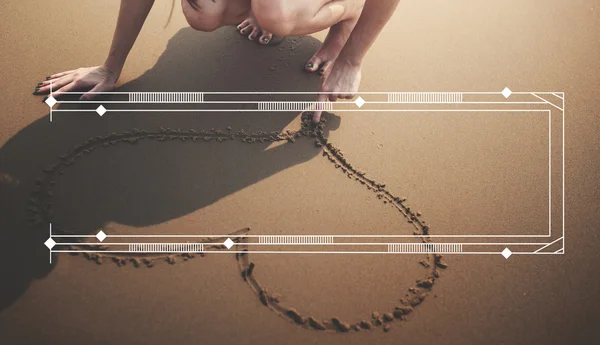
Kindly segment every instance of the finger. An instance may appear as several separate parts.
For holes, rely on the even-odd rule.
[[[46,81],[53,80],[60,78],[66,75],[74,73],[77,70],[68,70],[70,71],[66,71],[51,75],[46,77]]]
[[[328,99],[332,102],[338,101],[336,100],[341,96],[338,94],[333,93],[328,95]]]
[[[53,80],[52,83],[49,83],[44,86],[38,87],[35,92],[37,94],[46,94],[50,93],[50,91],[51,87],[54,94],[56,90],[57,90],[73,81],[74,77],[73,75],[64,75],[66,76],[60,78],[56,80]]]
[[[326,102],[327,100],[327,95],[325,94],[319,94],[317,98],[317,102],[318,102],[315,110],[313,114],[313,118],[312,119],[313,123],[319,123],[321,119],[322,113],[323,105],[321,105],[321,102]]]
[[[350,90],[350,91],[340,94],[340,98],[349,99],[353,99],[356,95],[357,90]]]
[[[305,66],[305,70],[309,72],[313,72],[317,71],[320,65],[322,64],[323,60],[320,58],[316,56],[313,56],[307,63]]]
[[[50,79],[48,80],[44,80],[46,81],[39,82],[37,86],[40,87],[42,87],[50,84],[50,82],[56,82],[56,78],[55,80],[50,80]]]
[[[54,93],[55,97],[59,97],[63,95],[64,93],[73,91],[74,90],[79,86],[79,83],[75,81],[74,81],[67,84],[59,89]]]
[[[81,101],[85,101],[90,100],[95,98],[96,96],[95,92],[101,92],[106,91],[107,87],[102,83],[95,85],[90,91],[89,91],[83,94],[80,98]]]
[[[76,71],[71,71],[71,73],[70,73],[62,74],[61,76],[54,78],[48,79],[39,83],[38,82],[38,87],[42,87],[45,86],[50,85],[51,81],[54,84],[56,84],[58,80],[74,73]]]
[[[319,74],[323,76],[327,72],[328,72],[331,67],[332,66],[334,62],[333,60],[330,60],[325,62],[320,66],[319,70]]]

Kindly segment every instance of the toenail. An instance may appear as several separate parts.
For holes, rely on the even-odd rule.
[[[321,72],[319,73],[323,73],[326,71],[323,69],[318,70]]]
[[[306,67],[311,68],[313,67],[313,64],[312,63],[308,63],[306,66]]]
[[[263,40],[266,44],[267,43],[269,42],[269,39],[266,37],[264,37]]]

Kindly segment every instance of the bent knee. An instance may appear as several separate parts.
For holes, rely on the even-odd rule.
[[[262,28],[274,34],[282,36],[287,36],[292,35],[298,26],[299,21],[303,20],[306,15],[302,9],[302,5],[303,1],[287,0],[252,0],[252,11],[257,20]]]
[[[224,11],[222,7],[216,6],[210,0],[210,4],[205,4],[206,0],[182,0],[182,9],[185,17],[188,23],[193,29],[206,32],[211,32],[223,26],[222,21]]]
[[[219,22],[215,21],[203,20],[188,20],[189,25],[194,29],[199,31],[208,32],[212,32],[218,29],[222,26]]]

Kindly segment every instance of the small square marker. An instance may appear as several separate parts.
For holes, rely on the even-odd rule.
[[[360,108],[366,103],[364,99],[363,98],[359,96],[355,101],[354,103],[356,104],[358,108]]]
[[[103,242],[104,240],[107,236],[101,229],[97,234],[96,237],[100,242]]]
[[[50,96],[45,100],[45,102],[48,106],[52,108],[57,102],[57,101],[54,97]]]
[[[225,240],[223,244],[228,248],[226,249],[231,249],[231,248],[234,244],[234,242],[229,238],[226,239],[228,240]]]
[[[505,87],[502,92],[502,95],[506,98],[510,97],[510,96],[512,93],[512,91],[507,87]]]
[[[107,112],[106,108],[102,105],[100,105],[96,110],[97,113],[101,116],[102,116]]]
[[[44,243],[48,248],[48,249],[52,249],[56,244],[56,243],[51,237]]]
[[[512,254],[512,252],[507,248],[506,248],[500,253],[506,258],[504,259],[508,259]]]

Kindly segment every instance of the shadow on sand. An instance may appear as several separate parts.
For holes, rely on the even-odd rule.
[[[56,190],[62,197],[58,217],[64,222],[64,226],[81,234],[95,232],[109,222],[139,227],[162,223],[196,211],[222,198],[292,166],[309,160],[320,152],[314,145],[283,144],[267,149],[269,142],[248,145],[237,142],[194,144],[151,141],[135,145],[120,146],[94,152],[81,167],[75,166],[57,182]],[[51,124],[46,115],[20,131],[0,149],[0,225],[2,240],[0,264],[2,287],[0,310],[5,309],[24,293],[32,281],[46,276],[61,258],[55,256],[52,264],[48,264],[48,250],[43,244],[48,236],[48,224],[29,225],[28,203],[45,166],[53,164],[72,147],[94,137],[137,128],[155,132],[160,126],[185,129],[234,128],[249,131],[281,131],[300,114],[291,112],[259,113],[250,112],[188,113],[134,113],[112,114],[102,117],[90,112],[84,113],[76,110],[97,105],[60,104],[60,108],[76,111],[56,114]],[[185,28],[174,36],[154,67],[138,78],[120,87],[117,91],[318,91],[319,78],[301,70],[304,63],[321,43],[310,37],[289,38],[277,47],[261,47],[242,39],[232,27],[208,34]],[[327,113],[329,130],[339,126],[339,118]],[[288,97],[292,100],[312,100],[310,96]]]

